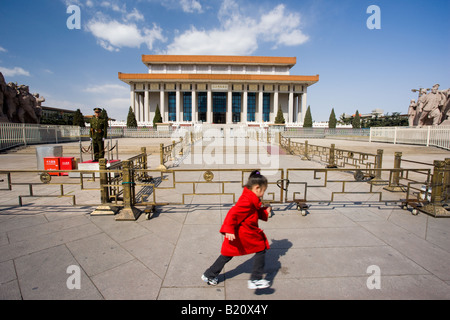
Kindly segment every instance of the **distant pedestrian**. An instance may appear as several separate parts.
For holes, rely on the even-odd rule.
[[[218,281],[218,276],[226,264],[234,257],[256,253],[252,272],[248,285],[248,289],[262,289],[270,286],[270,282],[263,278],[265,262],[265,253],[270,247],[267,239],[263,231],[259,228],[258,221],[259,219],[267,221],[271,211],[271,207],[261,207],[261,200],[268,186],[268,181],[257,169],[250,174],[247,184],[243,187],[243,192],[238,201],[230,210],[227,215],[220,230],[225,237],[222,245],[221,254],[211,267],[206,270],[202,276],[202,280],[211,285],[217,285]]]

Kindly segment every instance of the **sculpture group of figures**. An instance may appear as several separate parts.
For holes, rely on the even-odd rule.
[[[19,85],[11,82],[7,84],[2,73],[0,71],[0,123],[24,123],[39,124],[42,111],[41,104],[46,100],[37,94],[31,94],[29,91],[29,87],[25,85]]]
[[[413,92],[419,92],[419,96],[418,100],[411,100],[408,113],[409,119],[409,127],[417,126],[421,127],[433,125],[450,125],[450,89],[439,91],[440,84],[435,84],[432,89],[414,89]]]

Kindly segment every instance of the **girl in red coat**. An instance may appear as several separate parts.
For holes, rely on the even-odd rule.
[[[265,264],[265,252],[269,248],[269,244],[265,235],[258,225],[258,219],[267,221],[271,210],[270,207],[261,207],[261,200],[268,185],[267,179],[257,171],[253,171],[250,175],[249,179],[237,203],[231,208],[226,217],[220,231],[225,236],[221,251],[221,254],[211,267],[202,275],[202,280],[211,285],[217,285],[218,281],[218,276],[227,262],[228,262],[235,256],[239,256],[256,253],[252,273],[248,285],[248,289],[260,289],[269,287],[270,282],[262,278]]]

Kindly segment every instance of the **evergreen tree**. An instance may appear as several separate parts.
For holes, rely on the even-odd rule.
[[[73,116],[73,118],[72,125],[74,126],[85,127],[85,122],[84,117],[80,110],[81,109],[77,109]]]
[[[393,112],[391,116],[387,113],[383,116],[379,118],[378,116],[373,117],[375,118],[370,118],[365,121],[362,121],[362,127],[364,128],[377,127],[386,127],[405,126],[409,126],[408,120],[408,116],[403,116],[399,113],[397,112]]]
[[[333,108],[330,115],[329,120],[329,127],[330,129],[334,129],[336,128],[337,120],[335,115],[334,108]]]
[[[308,106],[305,116],[303,127],[306,128],[312,128],[313,126],[313,122],[311,113],[310,106]]]
[[[108,121],[109,119],[109,117],[107,113],[106,109],[102,109],[100,116],[100,118],[105,120]]]
[[[354,119],[353,117],[352,126],[354,128],[361,128],[361,122],[360,115],[357,109]]]
[[[161,112],[160,114],[159,104],[157,104],[157,105],[154,118],[153,121],[153,127],[155,128],[157,127],[157,123],[162,123],[163,120],[162,119]]]
[[[351,124],[353,117],[347,118],[345,113],[344,113],[340,116],[339,123],[343,125],[347,125]]]
[[[107,113],[106,109],[102,109],[100,116],[100,119],[103,119],[104,123],[105,123],[106,127],[109,127],[109,117]]]
[[[285,124],[285,121],[283,113],[281,108],[281,104],[278,109],[278,110],[275,120],[275,124]]]
[[[132,106],[130,106],[127,118],[127,127],[137,128],[137,123],[135,115],[131,107]]]

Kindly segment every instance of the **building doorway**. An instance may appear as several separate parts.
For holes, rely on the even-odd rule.
[[[223,93],[217,92],[213,94],[213,123],[216,124],[226,124],[226,120],[227,100],[227,93]]]
[[[207,93],[205,92],[199,92],[198,95],[198,121],[201,123],[207,122]]]

